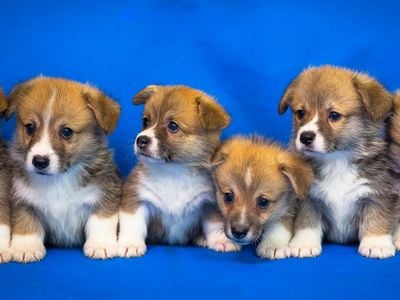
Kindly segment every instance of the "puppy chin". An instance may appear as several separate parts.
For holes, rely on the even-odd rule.
[[[141,150],[136,146],[135,145],[134,150],[135,154],[137,158],[141,161],[149,163],[164,163],[165,161],[159,157],[159,156],[149,152],[150,151],[145,151]]]

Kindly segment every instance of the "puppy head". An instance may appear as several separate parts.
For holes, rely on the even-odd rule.
[[[146,159],[158,162],[171,162],[197,164],[207,163],[215,151],[220,142],[220,134],[222,129],[229,125],[230,121],[230,117],[225,111],[214,99],[202,92],[185,86],[159,86],[151,85],[138,93],[133,99],[133,104],[145,104],[142,121],[143,125],[142,131],[136,137],[134,149],[139,158]]]
[[[237,137],[228,141],[221,146],[215,155],[212,162],[215,167],[213,174],[217,192],[218,204],[225,220],[225,232],[227,236],[236,242],[244,244],[253,242],[259,239],[266,224],[281,217],[285,214],[296,197],[302,199],[306,198],[312,182],[313,176],[311,167],[301,159],[277,146],[257,137],[249,138]]]
[[[17,126],[14,141],[15,159],[24,165],[28,172],[44,175],[53,175],[65,172],[71,167],[77,164],[88,164],[95,158],[95,154],[105,143],[105,134],[109,134],[116,126],[119,115],[119,105],[96,88],[67,80],[55,78],[38,77],[29,81],[17,85],[12,91],[9,97],[9,107],[5,117],[10,118],[14,112],[17,116]]]
[[[394,101],[393,97],[379,82],[365,74],[357,73],[346,69],[329,66],[306,69],[288,86],[279,104],[278,110],[281,115],[290,107],[293,112],[293,138],[296,149],[303,152],[307,155],[332,152],[338,150],[350,150],[358,146],[361,141],[375,136],[383,124],[384,120],[392,110]]]

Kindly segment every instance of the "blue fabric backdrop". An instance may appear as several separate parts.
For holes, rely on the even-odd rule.
[[[123,109],[118,128],[110,138],[111,147],[115,149],[115,158],[123,174],[127,174],[135,162],[132,152],[132,142],[140,127],[141,107],[131,106],[131,97],[147,84],[186,84],[203,90],[216,97],[232,115],[233,123],[224,133],[225,137],[233,134],[257,132],[284,143],[288,142],[290,134],[290,113],[281,118],[277,113],[277,104],[284,88],[297,73],[309,65],[335,64],[367,72],[377,77],[392,91],[400,87],[400,26],[398,1],[245,1],[155,0],[126,2],[120,1],[0,1],[0,84],[8,93],[14,84],[40,74],[70,78],[82,82],[89,82],[104,90],[120,102]],[[398,295],[400,279],[400,256],[384,261],[366,259],[358,256],[356,246],[327,245],[321,257],[314,259],[290,259],[282,261],[259,260],[250,246],[240,253],[222,254],[191,247],[151,247],[145,258],[128,260],[93,261],[84,258],[80,251],[51,249],[43,262],[29,265],[8,264],[0,266],[0,298],[114,298],[160,297],[191,298],[245,298],[249,297],[314,298],[379,298]],[[1,134],[10,139],[14,125],[13,121],[1,125]]]

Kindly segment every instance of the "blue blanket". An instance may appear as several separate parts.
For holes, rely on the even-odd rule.
[[[141,107],[131,106],[131,97],[147,84],[186,84],[203,90],[217,98],[232,115],[233,123],[224,133],[224,138],[233,134],[258,132],[285,144],[290,140],[291,114],[280,117],[277,113],[277,104],[284,88],[297,73],[309,65],[333,64],[364,71],[378,78],[392,91],[400,87],[400,26],[398,1],[248,1],[152,0],[127,3],[120,1],[4,1],[0,2],[0,84],[8,93],[14,84],[40,74],[63,77],[94,84],[119,101],[123,108],[118,128],[109,139],[122,174],[127,175],[135,162],[132,150],[132,142],[140,127]],[[51,249],[43,262],[28,265],[10,264],[0,266],[0,299],[83,298],[113,299],[147,297],[231,299],[256,297],[267,298],[376,298],[399,297],[400,269],[400,256],[382,261],[359,257],[356,246],[326,245],[321,257],[314,259],[288,259],[279,262],[257,259],[251,246],[239,253],[222,254],[194,247],[150,247],[147,255],[141,259],[98,261],[86,259],[78,249],[67,250]],[[1,125],[1,134],[10,140],[14,126],[14,121]]]

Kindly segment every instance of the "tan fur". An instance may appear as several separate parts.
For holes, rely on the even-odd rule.
[[[82,168],[76,176],[78,180],[72,189],[78,190],[89,186],[99,190],[99,198],[95,200],[82,211],[87,209],[87,215],[78,218],[96,216],[96,223],[115,217],[115,240],[116,236],[117,217],[121,194],[121,180],[113,160],[111,152],[107,148],[105,134],[109,134],[116,126],[119,115],[119,105],[99,90],[91,86],[60,78],[38,77],[15,86],[9,97],[9,106],[6,117],[10,118],[15,112],[17,116],[17,126],[13,143],[12,157],[14,161],[15,180],[21,180],[24,186],[35,189],[35,185],[32,176],[42,176],[40,180],[52,179],[65,174],[78,164]],[[86,229],[84,221],[80,218],[78,223],[82,225],[70,240],[59,238],[52,230],[63,232],[56,226],[52,228],[47,228],[47,222],[42,213],[32,207],[29,201],[17,195],[17,187],[14,185],[12,192],[12,234],[19,237],[30,236],[37,237],[38,244],[43,243],[44,238],[50,243],[62,246],[75,246],[85,243],[80,237]],[[31,163],[25,161],[28,151],[45,135],[45,123],[48,122],[48,137],[55,155],[59,157],[58,169],[56,174],[42,175],[33,174],[25,166]],[[31,255],[22,248],[16,250],[15,260],[26,262],[41,259],[44,254],[42,250],[39,251],[40,255]],[[102,245],[95,245],[100,249],[85,249],[85,255],[96,258],[105,258],[114,255],[101,249]],[[62,138],[60,131],[65,127],[72,129],[73,133],[70,139]],[[34,123],[37,129],[33,135],[28,135],[25,125]],[[53,205],[45,202],[39,205]],[[96,237],[91,236],[93,241]]]
[[[296,203],[296,198],[304,199],[310,188],[313,177],[312,169],[307,163],[292,153],[286,151],[278,145],[270,143],[259,137],[246,138],[238,136],[226,141],[217,152],[213,160],[214,170],[213,175],[217,189],[218,204],[225,219],[225,229],[229,232],[229,228],[236,225],[239,219],[243,219],[243,211],[246,215],[245,218],[255,241],[260,238],[265,228],[280,223],[291,232]],[[268,208],[262,209],[257,206],[257,197],[263,197],[269,200]],[[224,202],[224,193],[234,193],[234,199],[232,204]]]

